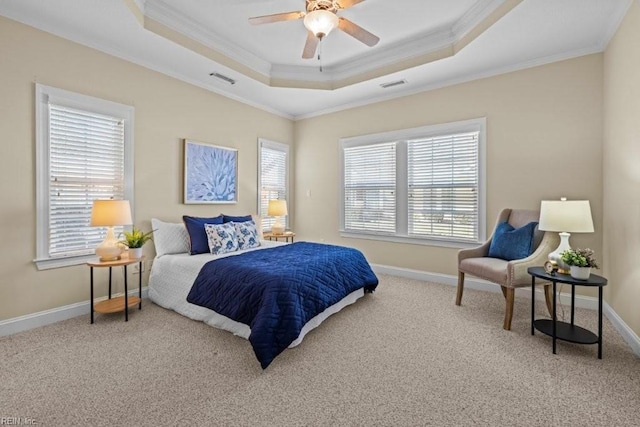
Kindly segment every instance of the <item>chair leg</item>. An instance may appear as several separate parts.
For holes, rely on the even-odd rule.
[[[551,317],[553,317],[552,295],[552,286],[550,285],[544,285],[544,287],[545,299],[548,311]]]
[[[458,273],[458,284],[457,288],[456,305],[459,306],[461,305],[461,301],[463,293],[464,285],[464,281],[465,273],[460,271]]]
[[[507,330],[511,330],[511,325],[513,313],[514,304],[515,290],[514,288],[504,288],[506,292],[506,309],[503,329]]]

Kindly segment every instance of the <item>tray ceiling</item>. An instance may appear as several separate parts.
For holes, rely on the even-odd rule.
[[[248,23],[249,17],[304,10],[305,0],[46,0],[3,0],[0,4],[0,14],[230,97],[291,118],[299,118],[404,95],[495,74],[602,51],[630,5],[632,0],[435,0],[366,0],[337,13],[380,37],[380,43],[370,48],[339,30],[332,31],[321,43],[321,60],[300,58],[307,34],[301,19],[255,26]],[[407,83],[384,89],[381,84],[403,80]],[[229,77],[235,84],[212,76],[212,72]]]

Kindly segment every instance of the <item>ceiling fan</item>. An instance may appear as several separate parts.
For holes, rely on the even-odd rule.
[[[307,39],[303,51],[302,58],[306,59],[313,58],[317,49],[319,42],[330,33],[333,29],[337,28],[350,35],[368,46],[372,47],[378,43],[380,38],[345,18],[337,15],[338,10],[346,9],[366,0],[306,0],[306,12],[298,11],[274,14],[249,18],[249,22],[254,25],[293,20],[304,19],[304,25],[308,31]]]

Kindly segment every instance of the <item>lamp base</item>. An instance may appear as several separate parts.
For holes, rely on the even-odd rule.
[[[118,241],[115,237],[113,230],[113,227],[108,227],[106,236],[104,241],[97,246],[95,250],[96,255],[100,257],[100,261],[103,262],[114,261],[119,260],[122,252],[122,248],[120,246]]]
[[[559,233],[560,240],[560,244],[553,252],[549,253],[548,258],[551,261],[556,263],[559,269],[559,272],[564,272],[560,270],[569,271],[569,266],[562,261],[561,257],[562,253],[566,250],[571,249],[569,243],[570,233],[566,232]]]
[[[283,224],[279,221],[275,221],[277,222],[273,224],[271,230],[272,234],[276,235],[280,235],[284,234],[285,228]]]
[[[110,257],[104,258],[106,257],[100,257],[99,260],[101,262],[108,262],[117,261],[122,259],[120,255],[119,255],[115,257]]]

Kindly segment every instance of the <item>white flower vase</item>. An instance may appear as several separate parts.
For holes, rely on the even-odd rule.
[[[585,267],[571,266],[570,269],[570,274],[572,278],[579,280],[588,280],[590,276],[591,272],[591,268],[589,267]]]
[[[128,250],[128,254],[130,259],[138,259],[142,257],[143,253],[143,248],[129,248]]]

